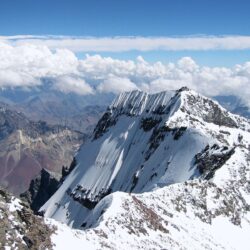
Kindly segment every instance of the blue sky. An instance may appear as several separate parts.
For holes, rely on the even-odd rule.
[[[231,34],[240,34],[249,35],[250,29],[250,0],[177,0],[173,1],[163,0],[91,0],[20,0],[0,0],[0,11],[1,35],[31,34],[35,35],[48,34],[58,35],[103,36],[133,35],[150,36],[189,35],[195,34],[220,35]]]
[[[4,36],[17,35],[49,35],[108,37],[121,36],[164,37],[206,36],[239,35],[250,36],[250,0],[177,0],[173,1],[163,0],[93,0],[89,1],[77,0],[0,0],[0,35]],[[250,49],[236,49],[228,51],[222,50],[196,51],[185,50],[175,51],[166,51],[155,50],[144,52],[135,50],[122,52],[98,52],[101,54],[123,59],[133,59],[140,54],[150,61],[174,61],[183,56],[192,56],[198,63],[206,65],[223,66],[229,66],[249,60],[250,60]],[[77,54],[81,56],[85,51]]]

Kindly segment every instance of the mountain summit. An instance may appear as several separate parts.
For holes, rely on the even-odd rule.
[[[214,177],[215,172],[226,164],[232,158],[242,161],[237,155],[240,148],[247,148],[249,140],[249,121],[236,115],[231,114],[214,101],[184,87],[176,91],[168,91],[150,95],[144,92],[136,91],[120,94],[108,108],[98,123],[90,140],[82,146],[76,157],[76,167],[65,181],[61,187],[54,195],[42,208],[45,212],[45,216],[54,218],[70,225],[75,228],[80,228],[90,213],[102,198],[111,193],[118,191],[123,191],[129,193],[141,193],[154,190],[171,184],[184,182],[195,178],[204,179],[210,179]]]

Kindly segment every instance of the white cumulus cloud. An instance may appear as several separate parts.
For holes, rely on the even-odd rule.
[[[52,50],[45,46],[31,44],[23,45],[12,45],[4,43],[0,43],[0,87],[4,88],[9,87],[23,87],[30,88],[43,84],[43,79],[49,79],[52,84],[52,88],[66,93],[73,92],[83,95],[99,93],[106,93],[111,92],[116,94],[123,91],[127,91],[138,89],[150,92],[157,92],[170,89],[176,89],[183,86],[187,86],[207,96],[224,95],[235,95],[239,97],[250,107],[250,61],[230,68],[224,67],[207,67],[198,65],[192,58],[188,57],[181,58],[177,63],[148,62],[140,56],[135,61],[129,60],[120,60],[98,55],[91,56],[87,55],[84,59],[78,59],[73,52],[67,49],[60,49]]]
[[[68,76],[60,76],[55,79],[54,82],[53,88],[65,93],[75,93],[81,95],[95,94],[93,89],[90,85],[86,83],[84,79]]]
[[[115,76],[111,76],[106,79],[101,83],[99,85],[97,89],[101,92],[107,93],[111,92],[115,94],[119,94],[121,92],[127,91],[138,90],[138,88],[135,83],[133,83],[130,79],[126,78],[123,78]]]

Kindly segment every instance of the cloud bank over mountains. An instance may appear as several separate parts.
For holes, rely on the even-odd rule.
[[[111,92],[116,94],[122,91],[127,91],[139,89],[153,93],[169,89],[176,89],[182,86],[187,86],[208,96],[223,95],[236,95],[242,98],[243,102],[250,107],[250,62],[235,66],[231,68],[221,67],[206,67],[198,65],[192,58],[188,57],[181,58],[176,64],[172,63],[164,64],[161,62],[150,63],[146,61],[140,56],[134,61],[130,60],[120,60],[98,55],[91,56],[87,55],[84,59],[78,59],[74,53],[67,49],[59,49],[51,50],[48,46],[30,44],[12,45],[5,42],[0,42],[0,88],[13,87],[22,87],[27,88],[39,86],[44,83],[43,79],[50,79],[53,88],[66,93],[72,92],[84,95],[99,93],[107,93]]]
[[[124,37],[83,37],[61,36],[43,36],[22,35],[18,36],[0,36],[0,41],[4,42],[11,45],[22,45],[29,44],[46,46],[51,49],[66,48],[74,52],[88,52],[86,51],[102,52],[106,51],[113,52],[121,52],[134,50],[141,51],[163,50],[166,51],[176,51],[189,50],[194,51],[201,50],[205,51],[210,50],[243,50],[250,49],[250,36],[208,36],[202,35],[198,36],[168,37],[142,37],[138,36]]]

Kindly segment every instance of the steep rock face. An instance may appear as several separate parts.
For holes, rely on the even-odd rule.
[[[74,157],[73,160],[69,168],[64,166],[63,166],[61,174],[57,174],[53,172],[49,172],[48,170],[44,169],[41,170],[39,174],[35,178],[31,180],[28,190],[20,195],[21,198],[27,202],[30,206],[30,208],[35,212],[33,213],[38,213],[39,210],[43,204],[48,201],[51,196],[56,192],[67,176],[72,172],[76,165],[76,162]]]
[[[30,205],[31,209],[35,212],[37,212],[44,203],[55,193],[59,186],[60,182],[58,177],[44,169],[42,169],[37,177],[31,181],[29,188],[26,192],[21,194],[20,196],[21,198],[26,200]]]
[[[45,212],[45,216],[54,218],[76,228],[84,227],[93,210],[105,196],[116,191],[122,191],[130,193],[141,193],[154,190],[162,187],[196,178],[205,179],[210,179],[214,176],[214,172],[225,166],[232,156],[237,157],[239,153],[238,148],[248,148],[250,126],[248,120],[231,114],[213,101],[186,88],[176,91],[164,92],[151,95],[138,91],[122,94],[117,97],[107,110],[95,128],[92,138],[82,147],[76,157],[77,166],[66,179],[61,187],[41,209]],[[214,150],[213,144],[219,145],[219,150]],[[225,152],[218,152],[226,148]]]
[[[37,175],[42,168],[46,168],[50,171],[60,173],[63,165],[69,166],[75,153],[83,141],[85,137],[82,133],[71,130],[63,126],[56,125],[52,126],[44,122],[34,122],[29,120],[21,113],[10,110],[3,106],[0,110],[0,185],[6,188],[13,193],[18,194],[28,189],[30,181]]]
[[[216,144],[215,144],[210,147],[209,145],[201,152],[196,155],[195,158],[195,162],[197,165],[198,169],[205,179],[211,179],[214,175],[216,170],[223,166],[230,157],[235,153],[235,149],[234,148],[228,149],[227,145],[222,147],[222,148]]]

